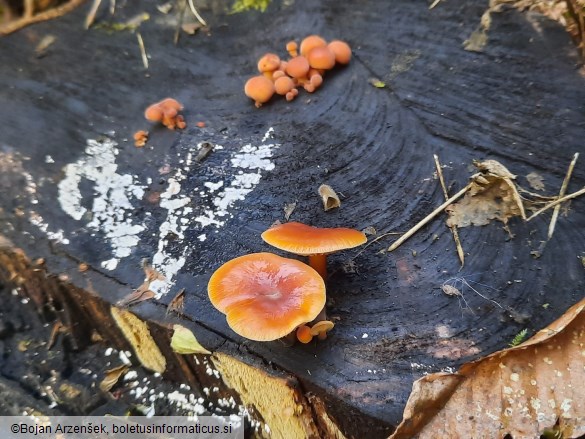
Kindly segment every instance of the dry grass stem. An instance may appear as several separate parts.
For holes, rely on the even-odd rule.
[[[577,160],[580,154],[576,152],[570,164],[566,175],[563,181],[562,185],[560,189],[558,198],[562,198],[565,194],[573,171]],[[560,204],[555,206],[551,219],[548,230],[548,239],[550,240],[554,232],[561,206]]]
[[[441,213],[444,209],[462,196],[472,187],[472,183],[470,183],[454,195],[447,200],[433,211],[417,224],[408,231],[388,248],[388,251],[393,251],[419,230],[436,216]]]
[[[101,4],[102,0],[94,0],[89,12],[86,18],[85,23],[84,25],[86,30],[90,28],[93,23],[94,23],[96,14]]]
[[[140,33],[141,32],[136,32],[137,37],[140,50],[143,64],[145,69],[147,70],[149,66],[147,54],[145,48],[144,42]]]
[[[434,0],[432,4],[429,6],[429,10],[434,8],[435,7],[439,4],[441,0]]]
[[[188,0],[188,3],[191,11],[199,22],[204,26],[208,26],[206,22],[201,16],[198,12],[194,5],[193,0]]]
[[[109,11],[111,16],[112,14],[112,17],[115,13],[116,4],[116,0],[110,0],[110,6]]]
[[[458,233],[457,226],[453,225],[450,229],[452,233],[455,242],[458,255],[462,268],[464,265],[464,261],[465,257]],[[444,196],[447,201],[449,199],[448,190],[444,178],[438,156],[435,154],[433,155],[440,183],[443,190]]]
[[[70,12],[83,3],[86,0],[70,0],[67,2],[60,6],[49,9],[31,16],[12,21],[6,24],[0,26],[0,36],[8,35],[30,25],[60,17]]]
[[[549,204],[537,211],[526,220],[526,221],[530,221],[531,220],[545,211],[553,207],[566,201],[577,197],[581,195],[585,194],[585,187],[584,187],[578,191],[560,198]]]

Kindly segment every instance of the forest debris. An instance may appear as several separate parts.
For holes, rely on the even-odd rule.
[[[35,48],[35,54],[37,58],[40,58],[46,55],[49,48],[57,39],[54,35],[50,34],[48,34],[43,37],[40,41]]]
[[[142,265],[145,275],[145,281],[137,288],[116,303],[117,306],[122,307],[126,307],[151,299],[155,296],[154,292],[150,290],[150,283],[156,280],[163,280],[166,278],[162,274],[155,269],[149,264],[147,259],[142,259]]]
[[[473,183],[470,183],[454,195],[447,200],[408,231],[392,244],[386,251],[392,251],[399,247],[403,243],[410,237],[413,235],[436,216],[439,214],[447,207],[466,193],[471,187]]]
[[[457,226],[451,226],[450,229],[452,233],[456,247],[459,259],[462,267],[464,266],[465,258],[464,252],[462,247],[457,229]],[[438,156],[434,153],[434,158],[438,177],[446,200],[449,200],[448,190],[444,179],[440,162]]]
[[[168,314],[172,312],[174,312],[178,314],[182,313],[184,305],[185,291],[183,287],[168,304],[166,313]]]
[[[534,213],[525,220],[530,221],[545,211],[562,203],[569,200],[585,194],[585,186],[583,188],[575,192],[565,196],[561,198],[557,198],[556,200],[548,204],[539,210]]]
[[[129,365],[124,364],[113,368],[106,371],[104,379],[100,382],[99,387],[103,392],[107,392],[113,388],[117,383],[122,375],[123,375],[130,369]]]
[[[84,25],[85,29],[89,29],[94,22],[95,21],[95,17],[99,8],[101,4],[102,0],[94,0],[86,18]]]
[[[140,51],[143,64],[145,70],[147,70],[149,66],[148,62],[148,58],[143,40],[140,32],[136,32],[136,34]]]
[[[450,214],[446,224],[450,227],[455,225],[461,227],[486,225],[493,219],[497,219],[506,224],[511,217],[518,216],[526,219],[523,203],[513,180],[516,176],[512,174],[499,162],[492,160],[487,161],[474,163],[481,172],[472,176],[469,190],[461,201],[450,206],[446,210]]]
[[[187,328],[180,325],[176,324],[172,326],[174,331],[171,340],[171,347],[173,351],[179,354],[200,354],[211,355],[211,352],[204,348],[198,341],[193,333]]]
[[[173,4],[172,2],[168,2],[161,5],[157,5],[157,7],[158,11],[165,15],[169,13],[172,9],[173,8]]]
[[[526,181],[527,179],[529,185],[534,189],[540,191],[544,190],[545,186],[543,177],[539,174],[535,172],[530,173],[526,175]]]
[[[207,25],[206,21],[202,18],[195,6],[193,2],[193,0],[188,0],[188,3],[191,11],[195,17],[199,22],[202,26],[207,26]]]
[[[30,25],[60,17],[72,11],[84,2],[86,0],[70,0],[58,6],[50,8],[31,15],[24,15],[20,18],[0,25],[0,36],[4,36],[10,34]]]
[[[386,83],[381,80],[377,78],[369,78],[368,81],[371,85],[377,88],[384,88],[386,87]]]
[[[208,142],[202,142],[199,147],[199,151],[196,157],[195,156],[195,161],[199,163],[203,161],[213,150],[214,149],[214,145],[212,143]]]
[[[566,175],[561,186],[558,197],[561,198],[565,195],[574,167],[579,156],[579,153],[575,153],[573,159],[570,164]],[[554,232],[559,213],[560,211],[561,205],[560,203],[555,206],[549,227],[547,236],[550,241]]]
[[[367,227],[362,230],[362,231],[365,235],[369,235],[373,236],[377,234],[375,227],[371,226],[367,226]]]
[[[324,210],[327,211],[331,209],[340,207],[341,203],[338,196],[331,186],[323,184],[318,188],[318,192],[322,199]]]
[[[283,208],[285,221],[288,221],[290,217],[294,211],[297,205],[296,201],[291,203],[286,203]]]
[[[582,348],[585,338],[585,299],[583,299],[557,320],[525,342],[515,347],[499,351],[477,361],[464,364],[455,374],[439,373],[430,374],[416,381],[404,411],[403,421],[389,439],[445,437],[491,437],[509,435],[513,437],[537,437],[547,428],[553,428],[556,423],[563,437],[576,437],[585,434],[585,395],[582,391],[582,384],[585,379]],[[465,412],[471,416],[462,416]]]

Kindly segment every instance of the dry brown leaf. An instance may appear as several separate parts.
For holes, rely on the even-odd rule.
[[[285,221],[288,221],[290,217],[296,208],[297,204],[296,202],[291,202],[293,203],[286,203],[283,208],[284,212]]]
[[[101,382],[99,386],[103,392],[107,392],[115,386],[119,380],[121,376],[125,374],[129,369],[129,365],[121,365],[114,368],[110,369],[105,372],[105,377]]]
[[[527,341],[515,347],[497,352],[477,361],[465,364],[454,374],[437,373],[428,375],[416,381],[404,411],[403,421],[389,439],[452,437],[463,438],[488,438],[503,437],[508,434],[516,439],[538,437],[546,429],[556,428],[566,438],[579,436],[585,434],[585,393],[582,389],[585,381],[585,298],[557,320]]]
[[[445,208],[449,215],[447,222],[448,227],[466,227],[472,225],[480,226],[488,224],[491,220],[496,219],[506,224],[511,217],[519,216],[525,219],[525,212],[521,197],[513,180],[516,176],[508,171],[506,167],[494,160],[486,160],[486,161],[473,163],[481,172],[472,176],[471,186],[462,200]]]
[[[182,313],[184,305],[185,292],[185,288],[181,289],[169,303],[167,307],[167,314],[174,312],[178,314]]]
[[[533,189],[541,191],[545,189],[544,181],[543,177],[539,174],[535,172],[532,172],[528,174],[527,173],[526,178],[529,184]]]

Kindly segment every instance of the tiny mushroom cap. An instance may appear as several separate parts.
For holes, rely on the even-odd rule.
[[[311,226],[296,222],[289,222],[274,226],[262,233],[261,237],[266,242],[274,247],[300,255],[309,256],[309,263],[314,268],[325,278],[326,276],[326,254],[342,250],[356,247],[367,242],[367,238],[365,234],[357,230],[346,228],[320,228]]]
[[[164,109],[173,109],[177,111],[183,110],[183,106],[176,100],[172,98],[167,98],[163,100],[158,104]]]
[[[310,342],[313,338],[313,336],[312,331],[310,327],[306,325],[301,325],[297,328],[296,333],[297,339],[302,343],[306,344]]]
[[[272,81],[264,76],[261,75],[250,78],[245,85],[245,94],[249,97],[254,100],[257,107],[259,107],[264,103],[270,100],[274,93],[274,85]]]
[[[220,311],[226,315],[228,325],[238,334],[249,339],[259,341],[271,341],[285,336],[301,325],[316,318],[325,304],[325,284],[320,275],[310,267],[299,261],[285,258],[269,253],[255,253],[236,258],[222,265],[211,277],[208,286],[208,293],[212,304]]]
[[[303,56],[298,56],[288,61],[287,65],[285,70],[287,74],[294,78],[302,78],[306,76],[310,68],[308,60]]]
[[[323,47],[327,46],[327,42],[321,37],[317,35],[311,35],[303,39],[300,45],[300,54],[303,56],[307,56],[312,49],[316,47]]]
[[[333,40],[328,44],[328,48],[334,53],[336,62],[340,64],[347,64],[351,61],[352,52],[350,46],[346,43],[342,41],[338,40]]]
[[[150,105],[145,111],[144,115],[146,119],[152,122],[158,122],[162,120],[163,116],[163,110],[158,103]]]
[[[275,54],[271,53],[267,53],[259,59],[257,67],[260,73],[268,72],[272,72],[278,69],[280,65],[280,58]]]
[[[308,55],[308,60],[311,68],[316,69],[322,69],[327,70],[332,69],[335,65],[336,58],[334,53],[330,49],[326,47],[316,47],[311,50]]]
[[[285,95],[292,90],[295,86],[293,80],[289,77],[285,75],[276,79],[274,83],[276,93],[280,95]]]
[[[324,340],[326,337],[326,333],[330,331],[335,326],[333,322],[327,320],[323,320],[315,324],[311,327],[310,332],[312,336],[318,336],[320,340]]]

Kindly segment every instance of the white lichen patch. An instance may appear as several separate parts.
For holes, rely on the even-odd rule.
[[[203,228],[213,225],[217,228],[222,227],[230,216],[229,209],[238,201],[242,201],[258,185],[264,172],[273,170],[275,166],[271,159],[273,153],[280,145],[269,141],[273,136],[274,129],[270,128],[266,133],[259,145],[247,144],[241,147],[230,159],[230,164],[236,175],[229,182],[228,179],[212,182],[205,182],[202,196],[211,196],[213,208],[204,209],[202,213],[194,219]]]
[[[102,233],[112,246],[113,258],[103,264],[104,268],[114,269],[121,258],[129,256],[132,250],[139,242],[139,234],[146,228],[141,224],[136,224],[131,215],[134,208],[130,200],[143,198],[144,187],[137,182],[137,177],[129,174],[119,174],[116,162],[116,157],[119,152],[116,142],[110,139],[100,141],[89,139],[83,155],[76,162],[66,165],[64,169],[65,178],[58,185],[58,201],[64,212],[74,219],[80,221],[89,211],[83,206],[88,204],[83,198],[80,187],[83,180],[87,180],[93,183],[93,191],[87,227],[91,230]]]

